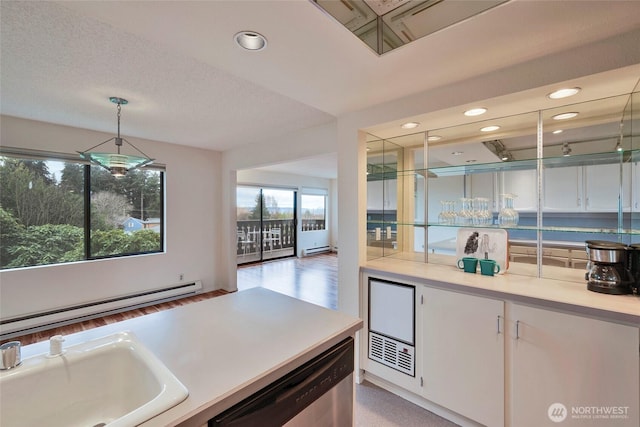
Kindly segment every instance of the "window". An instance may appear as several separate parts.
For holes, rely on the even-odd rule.
[[[163,251],[163,222],[164,214],[163,185],[164,175],[162,171],[147,168],[131,171],[123,178],[115,178],[107,171],[99,167],[68,159],[60,160],[12,153],[0,156],[0,269],[7,269]]]
[[[302,231],[326,230],[326,195],[314,194],[301,194],[301,201]]]

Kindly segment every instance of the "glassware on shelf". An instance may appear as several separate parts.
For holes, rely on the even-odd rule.
[[[451,225],[455,224],[456,217],[455,208],[455,202],[451,201],[441,201],[441,211],[438,217],[438,223],[446,225]]]
[[[447,201],[440,201],[441,206],[441,210],[438,216],[438,223],[441,224],[447,224]]]
[[[473,200],[473,225],[479,225],[484,226],[492,224],[492,215],[489,209],[489,199],[481,197],[478,197]]]
[[[455,206],[456,208],[456,202],[454,201],[448,201],[448,224],[454,225],[456,221],[456,215],[457,217]]]
[[[518,225],[519,220],[519,216],[518,212],[514,208],[514,198],[517,197],[516,195],[507,193],[502,195],[503,201],[503,206],[498,216],[498,224],[503,227],[514,227]]]
[[[461,209],[457,214],[457,218],[456,222],[460,225],[473,225],[473,206],[472,199],[468,198],[461,198]]]

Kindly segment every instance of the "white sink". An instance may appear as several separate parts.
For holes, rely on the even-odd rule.
[[[122,332],[99,339],[67,347],[61,356],[49,357],[45,354],[24,359],[19,367],[0,373],[0,426],[5,427],[47,426],[51,427],[134,426],[145,421],[183,401],[188,395],[187,389],[164,365],[129,332]]]

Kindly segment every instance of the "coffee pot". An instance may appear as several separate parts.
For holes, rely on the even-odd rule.
[[[586,250],[589,260],[588,267],[588,271],[585,277],[587,281],[587,288],[592,291],[609,294],[616,294],[618,295],[631,293],[635,287],[635,280],[631,273],[629,266],[630,262],[629,249],[627,245],[615,242],[594,240],[590,241],[586,241]]]

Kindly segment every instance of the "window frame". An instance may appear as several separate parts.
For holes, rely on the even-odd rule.
[[[0,271],[9,271],[15,269],[52,266],[74,262],[83,262],[103,259],[118,258],[141,255],[165,253],[166,207],[166,196],[165,191],[166,169],[165,165],[156,163],[145,166],[142,170],[150,170],[159,172],[159,204],[161,208],[159,214],[160,225],[159,230],[159,248],[155,250],[112,254],[96,256],[91,253],[91,217],[92,213],[91,204],[91,167],[100,168],[83,159],[66,153],[61,153],[2,146],[0,150],[0,157],[7,157],[22,161],[53,161],[78,164],[83,166],[83,241],[84,245],[83,252],[83,258],[75,261],[59,261],[52,263],[35,264],[8,268],[0,268]]]
[[[315,189],[303,188],[301,194],[300,205],[301,231],[303,232],[324,231],[328,229],[327,224],[328,221],[327,216],[328,192],[326,189]],[[318,197],[323,197],[323,216],[322,220],[323,228],[315,229],[305,229],[304,224],[305,220],[304,215],[305,208],[304,201],[305,196]]]

